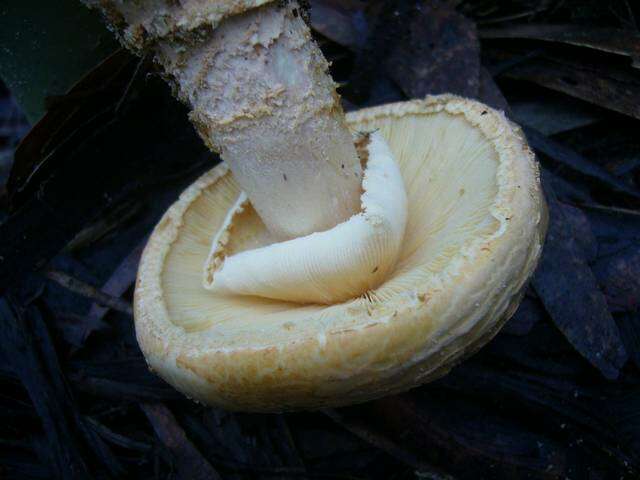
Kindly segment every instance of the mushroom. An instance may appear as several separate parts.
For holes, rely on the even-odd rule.
[[[490,340],[516,309],[540,255],[546,227],[546,208],[541,192],[537,163],[520,130],[501,113],[475,101],[447,95],[365,109],[343,116],[323,61],[293,3],[236,2],[169,1],[159,17],[156,10],[163,0],[145,0],[132,4],[133,13],[112,0],[126,27],[121,34],[125,41],[143,29],[182,98],[193,107],[192,117],[205,140],[221,151],[224,161],[193,183],[164,215],[152,233],[140,263],[133,307],[137,338],[150,368],[193,400],[234,410],[275,411],[345,405],[410,389],[442,375]],[[203,38],[194,39],[188,18],[202,19],[210,27]]]
[[[196,181],[168,211],[153,233],[140,263],[135,299],[136,328],[139,341],[151,368],[187,395],[202,402],[232,409],[265,411],[345,405],[409,389],[440,376],[492,338],[516,309],[541,252],[547,214],[539,186],[538,168],[521,132],[500,113],[471,100],[446,95],[366,109],[346,115],[353,131],[377,131],[386,140],[401,172],[408,199],[407,225],[396,265],[379,286],[352,298],[330,304],[299,303],[207,291],[201,284],[200,272],[210,253],[211,239],[220,233],[242,192],[225,165],[219,165]],[[256,212],[247,204],[228,233],[236,253],[269,245],[273,240]]]

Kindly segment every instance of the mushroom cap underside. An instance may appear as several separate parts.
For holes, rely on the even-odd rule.
[[[408,219],[400,256],[394,271],[379,287],[353,299],[332,305],[304,305],[260,298],[215,294],[202,288],[202,268],[211,248],[211,241],[241,193],[226,166],[219,165],[196,181],[167,212],[152,234],[141,260],[135,294],[135,317],[137,338],[151,368],[172,385],[195,400],[235,410],[274,411],[346,405],[409,389],[445,374],[452,366],[487,342],[514,312],[540,255],[546,226],[546,208],[541,194],[537,164],[519,129],[501,113],[477,102],[447,95],[360,110],[346,116],[353,131],[381,131],[399,165],[408,195]],[[248,207],[234,232],[250,249],[272,242],[257,214]]]

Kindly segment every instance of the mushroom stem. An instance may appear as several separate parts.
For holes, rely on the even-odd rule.
[[[296,2],[274,2],[222,19],[223,14],[206,10],[223,8],[207,2],[167,2],[159,14],[158,0],[145,0],[136,3],[84,0],[102,10],[112,22],[115,17],[120,21],[125,44],[136,49],[151,46],[180,99],[192,107],[190,116],[198,131],[210,148],[219,152],[268,229],[277,238],[288,239],[331,228],[359,211],[361,190],[362,169],[332,80],[327,73],[327,63],[313,39]],[[265,2],[244,2],[254,6]],[[158,27],[158,18],[162,19],[163,28]]]

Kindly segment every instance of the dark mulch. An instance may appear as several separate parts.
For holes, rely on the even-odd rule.
[[[481,99],[521,124],[543,167],[543,184],[552,215],[544,255],[521,307],[500,334],[476,355],[438,381],[405,394],[347,408],[319,412],[276,415],[236,414],[193,404],[149,372],[134,338],[131,314],[132,289],[141,249],[156,220],[191,181],[219,160],[204,147],[187,120],[186,109],[174,100],[149,61],[117,51],[65,95],[54,100],[45,118],[30,130],[5,88],[0,90],[0,247],[0,475],[4,478],[175,478],[183,479],[324,478],[338,479],[467,478],[599,479],[640,478],[640,97],[640,8],[632,1],[523,0],[437,1],[312,0],[311,21],[348,109],[445,92]]]

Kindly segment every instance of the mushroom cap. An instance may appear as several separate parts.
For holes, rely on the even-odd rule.
[[[141,260],[134,299],[136,334],[149,366],[174,387],[197,401],[234,410],[277,411],[347,405],[406,390],[444,375],[457,363],[489,341],[515,311],[539,257],[546,228],[546,207],[541,193],[538,166],[519,129],[501,113],[475,101],[444,95],[361,110],[347,115],[347,122],[354,131],[380,131],[394,154],[404,180],[408,201],[408,216],[404,240],[395,269],[381,285],[359,297],[331,305],[297,304],[255,297],[221,295],[203,289],[201,274],[212,240],[242,193],[226,167],[220,164],[193,183],[163,217],[152,234]],[[247,238],[247,244],[257,248],[270,242],[265,227],[252,209],[246,209],[242,229],[234,233]]]

